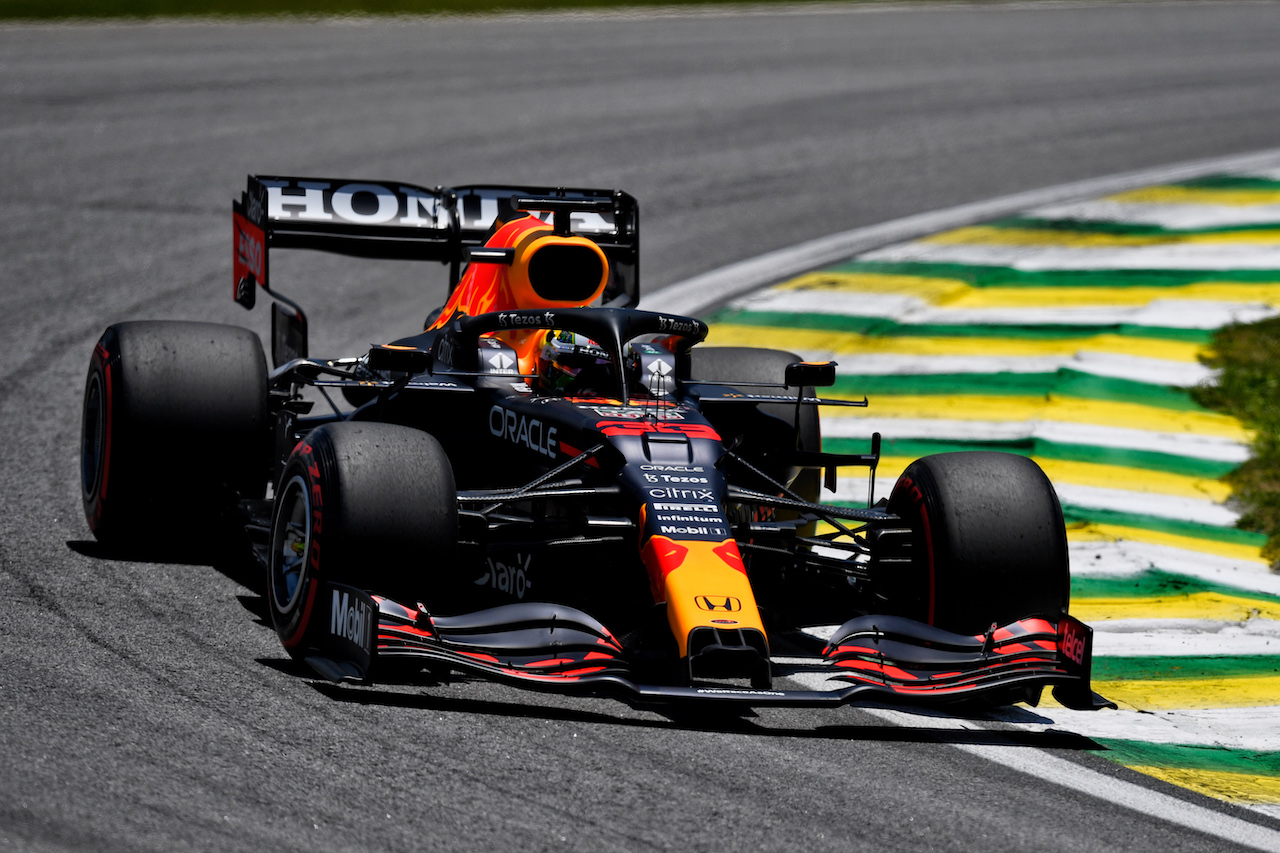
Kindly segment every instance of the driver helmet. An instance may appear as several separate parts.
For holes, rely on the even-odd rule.
[[[539,389],[542,394],[580,393],[586,390],[600,391],[607,387],[611,363],[609,353],[593,340],[584,335],[564,330],[552,330],[547,333],[541,356],[539,372]]]

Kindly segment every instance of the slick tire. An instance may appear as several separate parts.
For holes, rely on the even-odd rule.
[[[98,541],[115,545],[139,545],[192,536],[239,497],[262,497],[269,477],[270,434],[266,361],[258,336],[247,329],[208,323],[143,321],[114,324],[103,333],[92,354],[84,393],[81,450],[82,498],[88,524]],[[176,470],[195,468],[194,486],[175,492]]]
[[[457,543],[457,493],[451,464],[435,437],[419,430],[394,424],[346,422],[322,426],[309,434],[292,452],[277,487],[270,544],[267,596],[272,623],[288,653],[300,659],[316,646],[323,627],[312,615],[324,585],[337,582],[412,605],[421,602],[433,607],[440,591],[449,588],[448,571],[454,566]]]
[[[888,510],[900,516],[911,530],[911,560],[905,564],[883,566],[885,576],[876,579],[878,588],[888,601],[890,611],[957,633],[976,634],[987,631],[993,623],[999,625],[1034,616],[1054,618],[1068,607],[1070,579],[1067,542],[1060,504],[1050,481],[1032,459],[1000,452],[959,452],[928,456],[911,463],[898,480],[889,499]]]
[[[742,438],[740,452],[749,459],[753,453],[782,446],[795,447],[798,434],[800,450],[817,451],[821,450],[821,430],[818,409],[812,406],[802,406],[797,424],[795,406],[783,404],[760,404],[747,417],[715,423],[726,441]],[[690,351],[690,378],[725,382],[782,383],[787,365],[802,360],[799,356],[784,351],[744,347],[698,347]],[[799,473],[791,488],[806,500],[815,501],[819,498],[820,476],[818,470],[806,470]],[[785,477],[786,472],[768,471],[776,477]],[[769,390],[743,386],[746,392]],[[807,386],[804,393],[812,394],[814,389]]]

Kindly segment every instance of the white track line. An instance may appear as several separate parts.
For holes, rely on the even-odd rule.
[[[642,308],[695,316],[720,303],[779,280],[848,259],[860,253],[891,244],[1051,204],[1095,198],[1150,185],[1185,180],[1218,171],[1250,171],[1261,176],[1280,172],[1280,148],[1222,158],[1212,158],[1065,184],[911,216],[827,236],[768,253],[687,279],[646,296]]]
[[[1280,148],[1241,156],[1210,159],[1074,183],[909,217],[822,238],[760,256],[677,283],[650,296],[644,308],[693,315],[755,289],[804,272],[847,259],[877,247],[1045,205],[1094,198],[1144,186],[1187,179],[1215,171],[1273,170],[1280,175]],[[1058,784],[1182,827],[1270,853],[1280,850],[1280,832],[1070,762],[1041,750],[956,743],[956,748],[1034,777],[1054,780]],[[1089,561],[1094,572],[1105,567],[1123,572],[1142,571],[1156,564],[1151,558],[1180,563],[1185,552],[1140,544],[1116,560],[1119,543],[1085,543],[1089,548],[1072,545],[1072,564]],[[974,722],[941,716],[931,717],[880,708],[866,708],[866,712],[899,726],[966,729]],[[1238,564],[1190,554],[1188,569],[1199,563],[1200,570],[1187,573],[1228,583]],[[1251,586],[1280,589],[1280,576],[1261,577],[1267,568],[1250,566]],[[805,686],[822,690],[822,685],[809,682]],[[1176,571],[1184,567],[1160,566]]]
[[[835,360],[850,373],[861,375],[918,375],[982,373],[1014,373],[1018,374],[1051,373],[1067,370],[1103,377],[1125,379],[1152,384],[1179,387],[1190,387],[1213,379],[1218,373],[1199,364],[1159,359],[1103,353],[1080,352],[1074,355],[1028,356],[946,356],[883,354],[843,354],[829,350],[790,348],[794,352],[809,361]]]
[[[1063,504],[1081,508],[1107,510],[1179,520],[1194,520],[1203,524],[1225,527],[1233,527],[1241,516],[1238,512],[1208,500],[1120,489],[1081,485],[1065,482],[1059,482],[1054,484],[1060,500]]]
[[[862,255],[867,260],[895,262],[958,263],[962,264],[1000,266],[1026,271],[1071,270],[1180,270],[1185,269],[1209,271],[1224,269],[1272,270],[1280,268],[1280,246],[1236,244],[1169,244],[1124,248],[1083,248],[1034,245],[909,242],[884,248]]]
[[[1280,621],[1253,617],[1243,622],[1230,622],[1195,619],[1130,619],[1101,621],[1094,625],[1093,654],[1099,657],[1193,656],[1203,656],[1207,647],[1215,656],[1280,655]],[[1271,748],[1280,752],[1280,727],[1272,725],[1266,730],[1275,743]]]
[[[991,744],[953,743],[955,748],[1042,780],[1052,780],[1071,789],[1186,828],[1269,853],[1280,850],[1280,832],[1068,761],[1042,750]],[[1003,719],[982,720],[878,707],[860,707],[860,711],[899,727],[924,729],[1010,731],[1009,723],[1018,724],[1014,731],[1066,728],[1086,736],[1134,738],[1134,724],[1130,715],[1113,715],[1114,720],[1093,721],[1091,717],[1109,714],[1105,711],[1059,713],[1059,709],[1040,711],[1017,708],[997,716]],[[1185,737],[1176,730],[1177,720],[1137,714],[1131,716],[1152,718],[1136,722],[1136,727],[1164,732],[1169,742],[1178,743]],[[798,674],[787,678],[810,690],[832,689],[824,674]],[[1203,731],[1211,721],[1207,718],[1195,721]]]
[[[1241,515],[1222,505],[1208,500],[1149,492],[1080,485],[1056,479],[1053,484],[1060,501],[1065,505],[1085,509],[1107,510],[1174,520],[1192,519],[1204,524],[1222,527],[1233,527]],[[859,503],[867,499],[867,476],[838,477],[836,493],[824,493],[824,499]],[[874,499],[888,498],[895,484],[896,472],[885,471],[877,478]]]
[[[1195,831],[1270,853],[1280,850],[1280,832],[1091,769],[1040,750],[1026,750],[995,745],[962,743],[955,745],[958,749],[1040,779],[1050,778],[1074,790]],[[940,720],[886,709],[867,709],[874,715],[905,727],[938,728]]]
[[[1056,307],[963,308],[937,307],[925,300],[906,295],[814,290],[767,290],[732,302],[734,308],[757,312],[773,311],[890,319],[905,325],[1099,325],[1130,324],[1140,326],[1211,330],[1234,322],[1253,323],[1275,315],[1276,309],[1261,303],[1226,302],[1209,300],[1155,299],[1145,304]],[[895,260],[944,260],[957,263],[1014,266],[1015,255],[1028,247],[1017,247],[1004,253],[1004,247],[974,246],[930,246],[916,242],[883,250]],[[1079,261],[1079,268],[1093,269],[1096,265],[1080,260],[1080,252],[1092,250],[1061,250],[1074,256],[1048,259],[1044,253],[1032,256],[1022,267],[1038,265],[1044,259],[1046,269],[1065,269],[1067,261]],[[1158,263],[1177,270],[1186,266],[1166,252],[1141,268],[1155,269]],[[1116,269],[1117,255],[1099,256],[1096,268]],[[1267,267],[1280,269],[1280,246]]]
[[[1280,732],[1271,724],[1280,710],[1277,706],[1220,709],[1147,711],[1118,711],[1104,714],[1086,711],[1077,711],[1056,707],[997,709],[990,718],[1016,724],[1022,729],[1037,731],[1066,730],[1092,738],[1141,741],[1174,745],[1209,746],[1258,752],[1280,752]]]
[[[1025,714],[1027,718],[1008,717],[1009,722],[1017,723],[1020,728],[1041,731],[1065,729],[1095,739],[1131,740],[1174,745],[1203,746],[1258,752],[1280,752],[1280,734],[1272,724],[1280,709],[1276,706],[1247,708],[1159,711],[1152,712],[1120,711],[1104,714],[1060,708],[1012,709]]]
[[[1028,217],[1048,219],[1064,219],[1087,222],[1119,222],[1160,226],[1169,229],[1193,229],[1272,224],[1280,221],[1280,205],[1235,206],[1192,204],[1159,204],[1113,201],[1103,199],[1051,206],[1028,211]]]
[[[1234,559],[1203,551],[1186,549],[1140,541],[1123,539],[1115,541],[1081,541],[1068,543],[1072,576],[1121,577],[1154,569],[1195,578],[1246,592],[1256,592],[1274,596],[1280,594],[1280,576],[1270,571],[1267,561],[1260,559]]]

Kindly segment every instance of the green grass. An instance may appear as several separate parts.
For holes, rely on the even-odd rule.
[[[1251,458],[1225,478],[1242,506],[1243,514],[1238,526],[1267,535],[1263,555],[1272,561],[1273,569],[1280,563],[1280,317],[1253,324],[1225,326],[1213,335],[1211,353],[1202,359],[1207,366],[1221,371],[1218,385],[1211,387],[1198,387],[1192,394],[1201,405],[1232,415],[1257,432]]]
[[[0,19],[125,18],[138,18],[184,16],[249,16],[302,15],[306,16],[461,13],[481,13],[499,11],[542,11],[563,9],[616,8],[627,6],[670,6],[730,3],[736,0],[608,0],[0,0]],[[799,0],[773,0],[781,5]],[[880,2],[880,0],[855,0],[855,2]]]

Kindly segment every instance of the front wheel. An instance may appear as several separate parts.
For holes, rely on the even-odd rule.
[[[434,608],[440,594],[450,588],[457,542],[457,496],[451,464],[436,439],[424,432],[397,424],[347,422],[323,426],[310,433],[297,447],[286,464],[277,489],[271,537],[267,596],[272,623],[288,653],[301,658],[321,643],[326,608],[321,596],[328,583],[349,586],[412,604],[422,602]]]
[[[909,561],[881,564],[876,582],[891,611],[956,633],[975,634],[987,631],[992,623],[1003,625],[1032,616],[1056,617],[1068,607],[1070,579],[1068,552],[1062,510],[1052,485],[1038,465],[1028,458],[1000,452],[956,452],[923,457],[910,465],[898,480],[889,498],[888,510],[902,518],[911,531]]]

